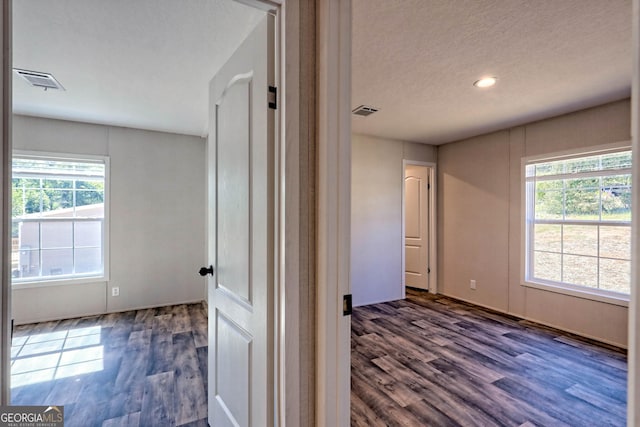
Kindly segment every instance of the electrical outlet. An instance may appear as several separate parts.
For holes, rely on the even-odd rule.
[[[470,289],[475,290],[476,290],[476,280],[470,280]]]
[[[119,287],[113,287],[112,290],[112,297],[116,297],[120,295]]]

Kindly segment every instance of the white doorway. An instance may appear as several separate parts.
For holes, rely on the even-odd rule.
[[[3,326],[2,331],[3,343],[7,343],[10,338],[10,327],[9,329],[10,322],[5,322],[4,320],[10,318],[11,306],[9,297],[10,291],[10,278],[5,278],[2,292],[7,294],[1,299],[3,307],[3,321],[0,323]],[[8,352],[2,352],[2,366],[0,369],[0,376],[2,376],[1,387],[3,391],[1,399],[3,403],[7,402],[8,403],[10,399],[9,386],[9,375],[10,373]],[[258,6],[262,9],[267,10],[277,10],[276,14],[279,14],[280,8],[276,3],[272,2],[262,2],[257,0],[251,5]],[[9,176],[7,182],[11,182],[10,175],[11,177],[11,172],[10,168],[6,168],[7,164],[11,165],[7,160],[10,156],[10,148],[11,148],[8,144],[5,146],[5,150],[3,161],[3,171],[6,173],[4,174]],[[272,307],[268,314],[270,315],[269,322],[268,326],[273,329],[276,323],[275,318],[279,317],[274,314],[276,308]],[[286,103],[290,104],[292,99],[296,99],[294,90],[286,93],[290,96],[286,102],[280,94],[280,98],[282,106]],[[273,222],[280,221],[280,217],[275,215],[280,214],[275,212],[274,208],[269,214],[269,221]],[[281,170],[277,168],[271,163],[269,166],[269,173],[275,176],[277,174],[281,173]],[[270,348],[271,353],[269,356],[269,360],[270,364],[274,365],[277,363],[273,360],[276,358],[275,349]],[[269,373],[270,377],[264,381],[270,381],[270,385],[276,379],[272,378],[277,375],[273,372],[280,372],[275,370],[274,366]],[[231,0],[227,1],[225,0],[226,5],[224,6],[230,8],[237,7],[246,8],[242,5],[235,5]],[[11,18],[10,14],[4,9],[4,15],[6,19],[6,22],[9,22]],[[269,93],[269,102],[276,102],[275,97],[272,93]],[[292,377],[297,378],[297,372],[291,374],[287,373],[287,378]],[[265,102],[260,104],[265,105],[265,110],[267,103],[266,101],[267,95],[266,91],[264,94]],[[276,144],[280,145],[280,140],[276,141],[271,141],[271,146]],[[269,405],[269,410],[272,414],[276,409],[271,407],[275,405]],[[272,176],[269,182],[264,183],[265,186],[271,184],[274,178]],[[273,269],[276,262],[270,262],[269,268]],[[10,253],[10,248],[8,251],[5,247],[2,252],[3,254]],[[278,77],[280,83],[284,85],[285,81],[280,77]],[[280,237],[280,235],[276,236],[270,235],[271,239],[275,239]],[[284,349],[278,354],[282,357],[284,357]],[[289,10],[297,10],[296,6],[292,6]],[[6,37],[9,32],[10,31],[6,31],[2,34]],[[10,348],[10,346],[3,344],[2,348]],[[273,186],[272,192],[277,190],[277,186]],[[284,408],[285,403],[283,397],[282,402],[282,408]],[[189,9],[189,6],[183,6],[182,9]],[[256,102],[261,101],[263,98],[257,98]],[[190,270],[190,276],[196,276]],[[275,346],[271,341],[269,346],[273,347]],[[284,31],[278,36],[284,36]],[[284,263],[278,263],[278,265],[284,266]],[[4,60],[9,60],[12,58],[8,57]],[[10,269],[6,269],[2,271],[10,271]],[[101,295],[105,295],[106,292],[102,292]],[[277,327],[283,327],[280,323]],[[192,209],[195,211],[199,211],[199,209]],[[291,75],[295,74],[292,71],[290,74]],[[8,126],[4,129],[8,131]],[[282,281],[282,286],[284,286],[284,281]],[[275,302],[271,301],[275,307]],[[263,323],[267,326],[267,321]],[[291,110],[296,110],[295,108],[291,108]],[[252,402],[257,401],[254,398]],[[199,192],[196,196],[200,196]],[[295,200],[292,196],[291,200]],[[200,246],[195,244],[192,246]],[[295,406],[293,405],[286,405],[289,406]],[[291,203],[288,200],[287,203]],[[198,67],[192,67],[195,68],[200,68]],[[278,380],[280,379],[278,375]],[[293,30],[290,31],[293,33]],[[293,159],[293,156],[290,158]],[[298,286],[298,283],[295,284]],[[290,67],[294,67],[293,65]],[[274,391],[272,394],[276,392]],[[5,197],[6,200],[6,194]]]
[[[404,160],[403,165],[402,213],[403,222],[402,226],[403,234],[402,260],[403,272],[403,294],[406,294],[405,288],[409,287],[426,290],[433,293],[437,293],[436,268],[436,227],[435,216],[436,209],[435,164]]]

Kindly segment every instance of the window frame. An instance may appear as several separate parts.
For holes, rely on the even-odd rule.
[[[93,275],[89,274],[72,277],[67,276],[58,279],[49,277],[43,279],[27,278],[15,283],[13,279],[11,284],[13,289],[23,289],[56,286],[75,285],[109,281],[109,254],[110,194],[110,159],[108,156],[85,154],[75,154],[55,152],[13,149],[12,158],[29,158],[42,160],[83,162],[104,164],[105,171],[104,180],[104,216],[102,220],[102,261],[103,269],[102,273]]]
[[[627,140],[603,145],[567,150],[546,154],[527,156],[521,158],[520,186],[521,196],[521,237],[520,276],[521,286],[548,291],[595,301],[628,307],[630,295],[612,291],[567,283],[562,283],[530,278],[528,276],[530,270],[528,265],[533,249],[533,240],[529,234],[532,220],[529,216],[527,194],[527,182],[526,169],[529,164],[541,163],[606,154],[610,154],[618,152],[631,151],[631,141]],[[635,215],[632,210],[631,215]],[[589,225],[588,221],[585,225]]]

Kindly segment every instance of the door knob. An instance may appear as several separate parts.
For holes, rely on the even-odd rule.
[[[209,274],[213,276],[214,272],[214,269],[212,265],[208,266],[210,267],[204,267],[200,268],[199,273],[203,277]]]

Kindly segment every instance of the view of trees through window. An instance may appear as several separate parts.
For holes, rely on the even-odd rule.
[[[16,156],[13,162],[12,197],[12,273],[15,281],[27,280],[40,280],[53,276],[57,278],[101,274],[103,270],[103,239],[105,184],[105,162],[59,160]]]
[[[527,280],[569,284],[628,294],[630,283],[631,233],[630,229],[631,213],[631,151],[612,153],[530,164],[526,168],[527,214]]]

